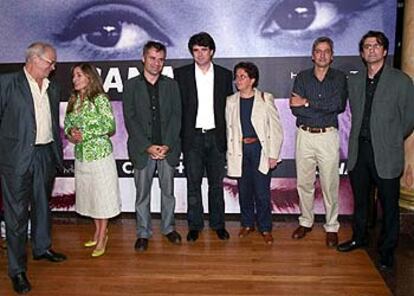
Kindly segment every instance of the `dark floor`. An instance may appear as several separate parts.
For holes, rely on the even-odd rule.
[[[399,245],[396,252],[395,259],[395,263],[393,269],[385,272],[378,269],[384,280],[392,292],[394,296],[414,296],[414,213],[402,211],[401,218],[401,231]],[[381,224],[381,220],[377,219],[378,221],[372,223],[369,232],[370,234],[369,245],[366,249],[375,266],[378,258],[375,246]],[[91,223],[90,219],[82,218],[74,213],[63,212],[55,213],[54,214],[54,223],[64,224]],[[131,213],[124,213],[110,222],[118,224],[126,224],[135,223],[135,215]],[[275,215],[274,218],[275,223],[287,223],[291,224],[297,222],[297,215]],[[340,217],[341,227],[351,227],[351,217],[347,216]],[[238,221],[240,215],[229,215],[225,217],[228,220]],[[177,219],[177,223],[185,223],[185,215],[177,215]],[[323,225],[323,216],[316,216],[315,221]],[[159,218],[159,214],[154,214],[155,219]]]
[[[410,296],[414,295],[414,212],[411,211],[401,210],[400,237],[399,244],[395,256],[395,262],[393,270],[388,272],[379,271],[387,285],[395,296]],[[370,243],[367,251],[373,261],[376,262],[378,257],[375,247],[376,243],[376,239],[380,230],[381,223],[380,219],[373,228],[371,226],[371,232]]]

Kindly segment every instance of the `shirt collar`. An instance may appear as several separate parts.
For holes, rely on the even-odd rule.
[[[367,73],[367,79],[371,80],[379,80],[380,77],[383,71],[385,63],[384,63],[382,67],[380,69],[374,76],[372,79],[370,79],[368,75],[368,70]]]
[[[213,74],[214,72],[214,66],[212,62],[210,62],[210,66],[207,72],[205,73],[203,72],[199,66],[195,63],[195,72],[199,74],[206,75]]]
[[[30,83],[33,83],[37,85],[37,83],[36,81],[30,74],[27,70],[26,67],[23,67],[24,72],[26,76],[26,77]],[[48,78],[44,78],[42,81],[42,90],[45,86],[47,88],[49,86],[50,80]]]
[[[331,67],[329,67],[326,74],[324,78],[321,82],[325,81],[323,80],[331,79],[332,74],[333,76],[331,69]],[[315,72],[315,68],[312,68],[312,75],[315,79],[319,81],[320,80],[316,77]]]

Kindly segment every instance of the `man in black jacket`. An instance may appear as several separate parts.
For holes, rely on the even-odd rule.
[[[232,94],[232,72],[211,62],[215,51],[215,42],[208,33],[202,32],[192,36],[189,41],[188,48],[194,59],[194,63],[182,67],[175,70],[175,77],[179,84],[182,98],[182,128],[181,133],[184,158],[184,165],[187,178],[187,196],[188,208],[187,217],[189,228],[187,240],[193,242],[197,240],[200,232],[204,226],[201,188],[202,178],[206,169],[209,188],[208,192],[210,220],[210,227],[215,230],[220,240],[227,240],[229,235],[225,228],[224,212],[223,180],[225,172],[226,133],[225,116],[226,97]]]

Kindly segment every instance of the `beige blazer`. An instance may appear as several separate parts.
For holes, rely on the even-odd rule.
[[[254,88],[255,93],[251,118],[251,121],[262,147],[260,162],[258,169],[262,174],[267,174],[269,170],[269,158],[278,159],[280,152],[283,139],[283,133],[277,109],[274,103],[273,94],[262,92]],[[227,97],[226,108],[227,154],[227,174],[231,177],[241,177],[242,173],[242,146],[242,133],[240,117],[240,93],[237,92],[231,96]]]

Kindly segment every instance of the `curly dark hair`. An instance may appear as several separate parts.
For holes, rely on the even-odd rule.
[[[188,48],[192,56],[193,54],[193,48],[195,45],[207,47],[214,52],[216,48],[214,40],[211,36],[211,35],[205,32],[200,32],[190,37],[188,44]]]

